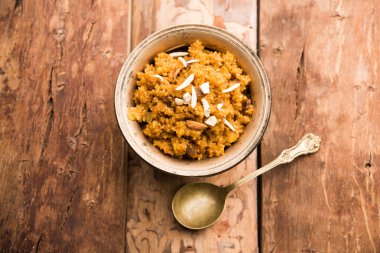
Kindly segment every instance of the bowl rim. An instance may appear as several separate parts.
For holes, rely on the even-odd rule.
[[[117,79],[115,87],[114,99],[115,107],[115,114],[119,128],[126,142],[139,156],[142,159],[151,166],[163,172],[173,175],[188,177],[203,177],[216,175],[228,171],[245,160],[259,144],[268,125],[271,112],[271,90],[268,77],[267,76],[264,67],[256,53],[245,43],[234,35],[227,31],[218,27],[200,24],[184,24],[171,26],[153,33],[148,36],[137,45],[129,54],[124,62]],[[214,169],[222,166],[191,171],[178,169],[174,171],[168,169],[164,169],[152,163],[144,156],[145,154],[137,148],[130,144],[128,129],[123,128],[122,123],[123,119],[122,114],[125,113],[119,105],[122,103],[119,93],[123,92],[122,88],[123,82],[127,79],[126,74],[129,68],[126,68],[139,56],[136,54],[158,36],[163,36],[169,33],[187,29],[193,29],[205,31],[212,31],[216,33],[221,33],[229,39],[233,41],[235,45],[246,51],[253,62],[258,73],[258,77],[262,83],[263,91],[263,107],[262,118],[259,123],[256,134],[252,140],[252,144],[248,146],[248,150],[244,150],[246,154],[237,159],[235,158],[240,156],[242,152],[234,156],[225,163],[231,163],[227,167],[217,170]]]

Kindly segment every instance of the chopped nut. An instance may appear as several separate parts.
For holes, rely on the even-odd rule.
[[[240,86],[240,83],[237,83],[233,85],[226,89],[222,91],[222,93],[226,93],[230,92],[234,90]]]
[[[161,83],[162,82],[164,81],[163,77],[157,74],[154,74],[153,77],[155,77],[159,79],[160,79]]]
[[[217,103],[217,109],[220,111],[222,109],[223,105],[223,103],[219,103],[218,105]]]
[[[195,88],[197,96],[199,97],[204,96],[204,95],[200,89],[199,88]]]
[[[210,82],[206,82],[200,85],[200,90],[201,88],[202,93],[206,95],[207,94],[210,92],[209,83]]]
[[[183,57],[178,57],[178,58],[184,66],[186,68],[187,67],[187,63]]]
[[[186,126],[191,129],[196,130],[203,130],[209,127],[205,124],[200,122],[189,120],[186,121]]]
[[[236,132],[236,130],[232,124],[226,119],[224,119],[224,123],[233,131]]]
[[[181,68],[179,68],[174,72],[173,77],[173,79],[175,79],[181,70]]]
[[[191,107],[194,108],[195,108],[197,101],[197,96],[196,91],[193,85],[192,88],[192,92],[191,103]]]
[[[210,115],[210,106],[208,102],[205,98],[202,98],[201,100],[204,110],[205,117],[209,117]]]
[[[191,98],[192,98],[191,94],[188,92],[186,92],[183,96],[184,103],[187,104],[191,102]]]
[[[188,55],[188,52],[172,52],[174,53],[170,53],[169,56],[174,57],[184,56]]]
[[[214,116],[212,116],[208,118],[205,122],[207,125],[211,126],[215,126],[217,122],[217,118]]]
[[[178,86],[175,90],[181,90],[187,87],[194,79],[194,74],[190,74],[182,84]]]
[[[182,105],[186,102],[184,100],[179,98],[175,98],[175,103],[178,105]]]
[[[189,145],[187,145],[186,150],[186,155],[191,158],[194,159],[196,158],[196,152],[195,148]]]
[[[189,64],[198,62],[201,60],[196,59],[192,59],[190,60],[189,60],[185,63]]]

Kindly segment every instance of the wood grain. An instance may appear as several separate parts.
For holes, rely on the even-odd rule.
[[[108,1],[48,1],[38,2],[26,0],[0,1],[0,181],[0,252],[119,252],[124,249],[125,175],[123,166],[124,144],[114,116],[113,101],[114,84],[119,70],[127,55],[126,47],[128,11],[127,4],[124,0]]]
[[[262,209],[261,238],[262,252],[380,252],[380,175],[379,170],[380,148],[379,143],[380,139],[379,70],[379,26],[380,22],[379,1],[374,0],[368,1],[277,1],[261,1],[260,12],[260,53],[271,82],[273,98],[273,109],[269,126],[262,144],[262,162],[267,163],[283,149],[292,145],[308,131],[322,136],[322,148],[317,154],[297,160],[293,164],[284,166],[263,176],[262,181]]]
[[[127,251],[133,252],[258,252],[257,241],[256,182],[251,183],[240,188],[229,197],[225,212],[219,222],[209,229],[197,232],[186,230],[175,221],[171,211],[171,201],[176,191],[185,183],[191,181],[161,173],[143,162],[131,149],[128,153],[128,194],[127,221]],[[256,1],[214,1],[178,1],[162,0],[153,2],[147,1],[133,1],[132,30],[132,46],[136,46],[141,40],[154,31],[176,24],[193,23],[213,24],[231,31],[255,48],[256,44]],[[222,175],[206,179],[219,185],[225,185],[256,169],[256,151],[247,160],[236,168]]]

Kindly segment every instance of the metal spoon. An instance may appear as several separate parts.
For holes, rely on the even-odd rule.
[[[202,229],[210,226],[216,222],[220,217],[224,209],[226,197],[232,190],[281,164],[292,162],[298,156],[317,152],[319,150],[321,138],[312,134],[306,134],[294,147],[285,150],[274,160],[265,166],[244,177],[236,182],[224,187],[220,187],[210,183],[204,182],[195,182],[187,184],[177,191],[172,202],[172,210],[177,221],[185,227],[192,229]]]

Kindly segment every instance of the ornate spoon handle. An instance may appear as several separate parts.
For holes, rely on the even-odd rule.
[[[313,134],[307,134],[293,147],[282,151],[280,155],[274,160],[268,164],[234,183],[230,184],[224,188],[229,192],[241,185],[272,169],[281,164],[288,163],[294,160],[297,156],[304,155],[314,153],[318,151],[320,146],[321,141],[320,137]]]

